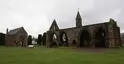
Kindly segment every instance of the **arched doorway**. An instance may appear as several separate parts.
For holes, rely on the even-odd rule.
[[[80,38],[80,47],[89,47],[90,45],[91,38],[89,32],[85,30],[84,30],[81,35]]]
[[[106,47],[107,43],[106,42],[106,34],[105,30],[104,30],[101,28],[100,28],[96,31],[95,36],[95,41],[96,39],[95,43],[95,47]]]
[[[53,33],[52,36],[52,40],[51,47],[57,47],[57,39],[58,39],[55,33]]]
[[[62,46],[68,46],[68,38],[66,34],[66,33],[63,32],[60,37],[61,45]]]

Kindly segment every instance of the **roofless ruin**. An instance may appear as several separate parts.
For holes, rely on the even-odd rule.
[[[109,20],[109,22],[107,22],[95,24],[90,25],[82,26],[82,19],[80,14],[78,10],[76,18],[76,27],[69,28],[63,29],[59,29],[58,24],[57,26],[56,20],[54,20],[50,28],[47,32],[46,39],[46,43],[48,47],[63,46],[68,46],[83,47],[110,47],[108,48],[115,47],[119,47],[123,44],[121,44],[120,35],[120,27],[118,27],[116,21],[115,21],[112,19]]]

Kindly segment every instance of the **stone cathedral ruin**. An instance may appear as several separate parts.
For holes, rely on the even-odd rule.
[[[49,47],[64,46],[68,46],[83,47],[110,47],[108,48],[115,47],[119,47],[123,44],[121,44],[120,35],[120,27],[118,27],[116,21],[115,21],[112,19],[109,20],[109,22],[107,22],[95,24],[82,26],[82,19],[80,14],[78,10],[76,18],[76,27],[67,28],[63,29],[59,29],[58,24],[57,26],[56,20],[54,20],[49,30],[47,31],[46,36],[46,45]]]

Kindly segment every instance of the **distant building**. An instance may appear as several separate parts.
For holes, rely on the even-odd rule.
[[[27,46],[27,43],[28,35],[26,31],[23,27],[19,27],[21,28],[17,28],[9,31],[7,28],[6,37],[6,46],[21,46],[22,47]]]
[[[32,42],[33,45],[36,45],[37,43],[34,39]]]

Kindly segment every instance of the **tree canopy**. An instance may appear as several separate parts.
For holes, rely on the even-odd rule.
[[[43,45],[46,45],[46,33],[47,32],[43,33]]]
[[[37,44],[40,45],[42,44],[42,38],[43,38],[41,34],[38,35]]]
[[[32,36],[30,34],[28,37],[28,45],[32,45]]]

